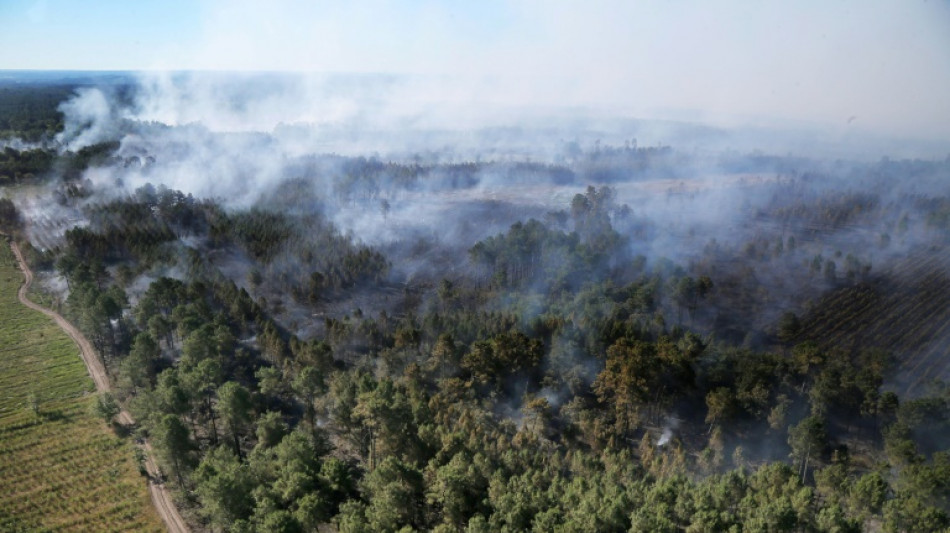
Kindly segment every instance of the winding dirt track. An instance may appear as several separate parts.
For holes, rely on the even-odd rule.
[[[33,281],[33,274],[25,261],[17,244],[11,239],[11,248],[24,275],[25,281],[18,291],[18,298],[22,304],[51,318],[74,340],[81,350],[81,357],[98,390],[102,392],[111,390],[109,379],[104,367],[91,344],[77,328],[56,312],[30,301],[27,297],[27,293]],[[150,495],[153,503],[170,533],[189,533],[189,529],[179,513],[170,494],[162,481],[159,469],[152,456],[151,447],[146,442],[139,445],[146,453],[145,467],[148,473]],[[128,411],[122,410],[117,417],[118,421],[126,426],[135,423]]]

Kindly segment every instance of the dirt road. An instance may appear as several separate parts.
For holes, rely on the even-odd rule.
[[[81,350],[80,355],[98,390],[102,392],[111,390],[109,379],[104,367],[91,344],[77,328],[56,312],[30,301],[27,297],[27,293],[33,281],[33,274],[25,261],[17,244],[11,239],[11,248],[25,277],[25,281],[18,291],[18,298],[22,304],[51,318],[74,340]],[[170,494],[161,480],[161,476],[157,465],[152,457],[151,449],[147,442],[139,446],[145,451],[146,459],[145,466],[149,476],[149,492],[154,505],[169,531],[173,533],[188,533],[189,529],[180,515]],[[118,421],[126,426],[135,422],[127,411],[122,410],[117,417]]]

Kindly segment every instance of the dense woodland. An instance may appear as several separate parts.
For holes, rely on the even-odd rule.
[[[69,84],[29,84],[25,85],[0,83],[0,138],[18,138],[31,143],[47,139],[63,129],[63,117],[61,112],[57,109],[60,103],[72,96],[76,86]]]
[[[33,264],[65,278],[68,289],[59,305],[97,347],[119,387],[115,398],[132,412],[197,527],[217,531],[315,531],[328,524],[340,532],[414,531],[946,531],[950,523],[950,390],[939,380],[920,381],[914,389],[890,381],[906,362],[907,337],[835,336],[821,328],[831,320],[850,328],[849,318],[833,315],[836,298],[886,289],[899,278],[865,250],[840,250],[835,234],[865,224],[871,249],[887,251],[918,230],[928,257],[946,257],[948,198],[926,195],[885,196],[875,185],[905,175],[944,180],[950,162],[889,162],[861,166],[862,189],[821,188],[829,180],[808,160],[723,157],[720,165],[785,172],[761,202],[743,212],[764,230],[705,241],[684,259],[649,255],[637,247],[665,230],[647,211],[619,202],[616,186],[624,180],[664,177],[686,157],[669,148],[567,146],[559,163],[434,163],[320,156],[301,158],[294,168],[333,184],[318,190],[294,175],[251,206],[237,207],[154,185],[109,195],[80,178],[89,166],[122,165],[113,142],[73,152],[3,152],[9,182],[32,180],[55,189],[58,204],[80,210],[88,223],[65,230],[57,247],[29,249]],[[486,171],[511,179],[575,187],[571,202],[447,253],[450,274],[404,275],[401,265],[416,255],[430,257],[434,242],[409,241],[399,253],[366,243],[333,223],[333,205],[354,203],[384,210],[408,191],[471,188]],[[937,305],[919,318],[938,325],[919,335],[939,341],[949,316]],[[12,230],[30,226],[11,201],[0,201],[0,222]],[[387,306],[347,307],[357,291]],[[936,280],[948,275],[935,259]]]

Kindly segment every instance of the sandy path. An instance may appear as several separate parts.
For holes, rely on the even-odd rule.
[[[17,244],[11,239],[11,248],[25,277],[25,281],[18,291],[18,298],[22,304],[51,318],[73,339],[80,348],[80,355],[96,385],[97,390],[101,392],[111,390],[107,373],[91,344],[80,331],[57,312],[34,303],[27,298],[27,293],[33,281],[33,274],[25,261]],[[145,467],[149,475],[149,491],[153,504],[171,533],[188,533],[189,529],[177,510],[175,504],[161,479],[161,474],[151,454],[151,447],[146,442],[139,445],[146,453]],[[118,421],[126,426],[135,422],[127,411],[122,410],[117,417]]]

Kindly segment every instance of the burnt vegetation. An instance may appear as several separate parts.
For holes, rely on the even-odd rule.
[[[58,303],[96,345],[128,405],[201,528],[234,531],[315,531],[328,523],[340,531],[943,531],[950,523],[950,391],[942,381],[949,376],[950,314],[948,231],[950,160],[847,164],[754,154],[697,158],[668,147],[641,148],[629,141],[621,146],[566,144],[550,162],[440,162],[420,157],[390,160],[315,154],[287,160],[283,176],[246,205],[192,196],[158,184],[133,188],[82,179],[85,167],[128,167],[117,142],[51,155],[43,170],[21,169],[57,192],[50,205],[80,213],[83,223],[49,236],[7,200],[0,201],[0,222],[34,240],[33,262],[66,279]],[[350,224],[353,211],[397,230],[378,234]],[[8,148],[0,162],[46,157]],[[426,217],[427,231],[405,221]],[[498,193],[481,195],[489,181]]]

